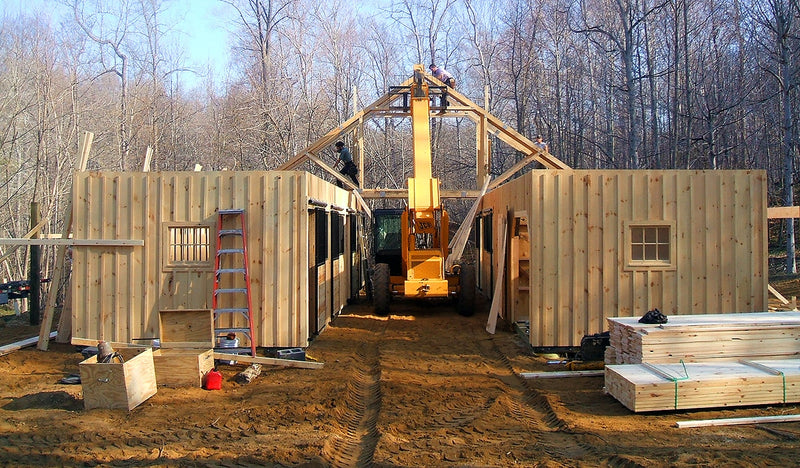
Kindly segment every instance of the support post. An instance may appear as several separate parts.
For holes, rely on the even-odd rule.
[[[489,318],[487,322],[486,331],[491,334],[495,334],[496,325],[498,317],[505,301],[504,298],[505,292],[504,278],[506,262],[506,251],[507,223],[506,216],[504,213],[500,220],[500,228],[498,231],[501,236],[499,240],[499,261],[498,270],[496,276],[494,291],[490,309]]]
[[[47,297],[47,302],[43,318],[40,329],[39,340],[37,345],[37,349],[45,351],[48,349],[50,336],[50,329],[52,322],[59,287],[61,283],[65,267],[66,245],[62,245],[57,248],[56,261],[52,279],[50,285],[50,292]],[[87,166],[89,154],[94,136],[92,132],[84,132],[79,143],[78,154],[75,166],[75,172],[84,172]],[[71,190],[64,216],[64,223],[62,233],[62,239],[68,238],[71,232],[73,219],[73,209],[72,192]]]
[[[40,260],[41,246],[37,245],[30,245],[29,269],[28,280],[30,288],[29,295],[29,317],[31,325],[38,325],[40,317],[41,278],[41,262]],[[39,206],[38,202],[32,201],[30,207],[30,223],[32,230],[39,222]],[[38,238],[38,232],[34,234],[33,238]]]

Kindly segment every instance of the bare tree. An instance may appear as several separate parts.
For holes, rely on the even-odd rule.
[[[773,78],[776,85],[781,118],[783,194],[783,204],[791,207],[794,203],[794,161],[797,156],[796,125],[797,68],[798,38],[797,24],[800,12],[798,0],[767,0],[763,2],[754,2],[753,7],[756,19],[769,34],[769,41],[763,44],[771,60],[763,65],[764,70]],[[787,222],[786,227],[786,272],[792,274],[797,274],[795,254],[795,231],[793,222]]]
[[[128,39],[137,17],[130,0],[109,1],[101,0],[71,0],[70,4],[73,11],[73,18],[78,25],[91,40],[100,47],[100,67],[99,74],[113,73],[120,79],[119,92],[118,138],[119,166],[121,170],[126,171],[130,147],[129,124],[129,98],[128,94],[130,57],[128,51]],[[112,52],[109,59],[107,49]]]
[[[623,80],[620,87],[625,95],[625,119],[627,123],[626,148],[626,157],[621,166],[625,168],[639,168],[641,163],[639,149],[642,140],[641,117],[637,111],[637,103],[640,97],[637,81],[642,78],[635,63],[636,52],[642,45],[642,30],[648,17],[657,13],[667,5],[669,0],[659,2],[653,5],[641,4],[635,0],[599,0],[599,3],[588,3],[592,0],[581,0],[581,27],[575,28],[575,32],[591,35],[601,35],[613,44],[621,59]]]

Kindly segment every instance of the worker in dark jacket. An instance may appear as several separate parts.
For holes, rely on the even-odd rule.
[[[340,173],[344,175],[349,176],[356,186],[360,186],[357,177],[358,169],[354,163],[352,156],[349,150],[342,141],[337,141],[335,144],[336,151],[339,155],[338,159],[334,167],[335,169],[341,162],[344,166],[340,169]],[[337,184],[340,188],[343,186],[342,182],[337,180]]]

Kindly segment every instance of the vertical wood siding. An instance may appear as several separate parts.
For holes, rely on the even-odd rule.
[[[513,216],[513,212],[528,211],[530,237],[530,311],[508,311],[507,316],[518,318],[528,316],[531,328],[531,344],[535,346],[578,346],[583,335],[602,332],[606,327],[605,318],[615,316],[639,316],[656,307],[667,315],[764,311],[767,307],[766,178],[764,171],[557,171],[541,170],[531,172],[487,194],[482,209],[493,209],[496,224],[500,216]],[[625,244],[627,222],[666,221],[673,226],[673,269],[626,269]],[[494,261],[497,266],[499,252],[495,252]],[[500,239],[494,239],[495,250]]]
[[[145,247],[75,247],[73,254],[73,336],[77,338],[129,342],[135,339],[158,337],[158,310],[212,308],[213,259],[216,242],[217,210],[243,208],[246,212],[249,262],[256,341],[259,346],[276,347],[306,346],[309,335],[308,312],[308,232],[308,197],[345,207],[350,206],[349,193],[304,172],[186,172],[136,173],[91,172],[74,174],[74,237],[82,239],[143,239]],[[165,269],[167,228],[171,223],[209,225],[212,246],[210,264],[206,269]]]

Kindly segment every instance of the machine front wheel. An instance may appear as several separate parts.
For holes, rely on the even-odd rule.
[[[385,316],[389,314],[391,296],[390,273],[389,265],[385,263],[380,263],[375,265],[372,276],[373,294],[373,302],[375,314],[381,316]]]

